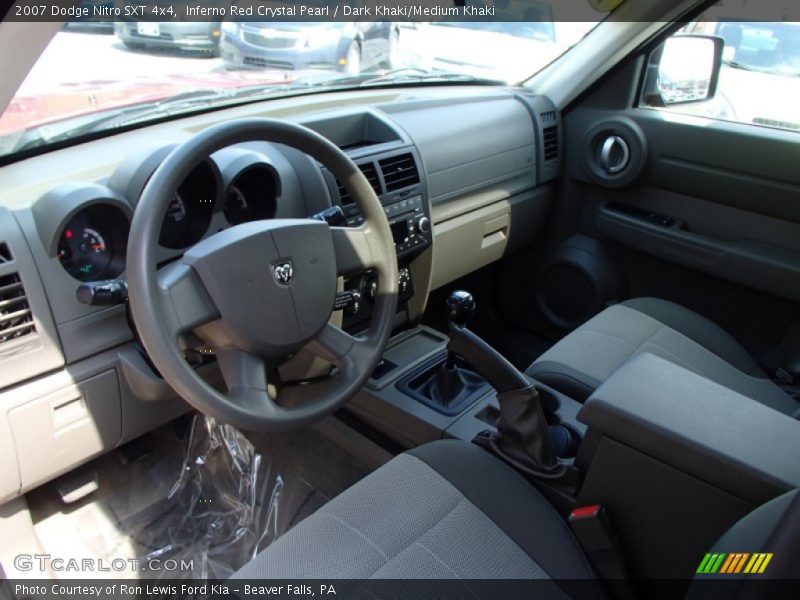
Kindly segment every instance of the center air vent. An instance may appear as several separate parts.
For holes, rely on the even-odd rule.
[[[36,331],[31,312],[20,277],[16,272],[6,275],[0,276],[0,344],[2,344],[27,335],[32,334]]]
[[[11,254],[9,246],[4,242],[0,242],[0,264],[4,264],[13,260],[13,256]]]
[[[417,168],[413,155],[409,153],[380,160],[379,165],[381,169],[386,187],[387,192],[391,192],[400,189],[419,183],[420,180]]]
[[[370,162],[357,165],[367,179],[374,191],[376,195],[380,196],[382,192],[377,172],[374,163]],[[337,178],[337,184],[342,206],[352,204],[354,201],[348,190],[347,190]]]
[[[544,160],[547,161],[557,159],[559,155],[558,132],[558,125],[543,128],[543,142],[544,146],[543,151]]]

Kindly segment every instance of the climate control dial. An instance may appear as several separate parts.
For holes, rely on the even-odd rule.
[[[402,294],[406,293],[410,285],[411,281],[411,275],[409,269],[405,268],[401,268],[398,273],[398,283],[399,293]]]

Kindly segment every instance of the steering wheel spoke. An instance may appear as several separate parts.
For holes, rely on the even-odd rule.
[[[317,337],[307,344],[306,348],[315,355],[327,361],[338,365],[350,353],[359,346],[359,340],[335,325],[328,323],[317,336]]]
[[[259,357],[239,349],[231,347],[231,348],[216,348],[216,356],[223,378],[228,389],[227,395],[243,407],[258,408],[265,412],[274,413],[279,410],[268,392],[268,380],[264,361]]]
[[[316,356],[336,365],[339,369],[340,373],[346,376],[363,369],[363,365],[368,363],[373,353],[371,346],[366,338],[355,337],[335,325],[328,323],[313,341],[308,343],[306,348]]]
[[[158,289],[161,297],[166,324],[171,334],[176,337],[220,317],[220,313],[205,288],[199,276],[192,267],[181,262],[175,262],[159,270],[157,274]]]
[[[356,228],[344,227],[331,227],[336,258],[337,271],[339,275],[350,275],[360,273],[377,265],[379,261],[374,257],[369,239],[369,234],[366,224]]]

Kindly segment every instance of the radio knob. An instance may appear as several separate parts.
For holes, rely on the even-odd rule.
[[[431,227],[430,221],[426,216],[422,216],[417,219],[417,226],[418,230],[422,233],[426,233],[430,231]]]

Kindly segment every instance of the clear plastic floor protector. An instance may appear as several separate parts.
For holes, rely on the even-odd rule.
[[[235,428],[217,423],[213,418],[198,415],[194,419],[182,463],[178,471],[177,460],[162,460],[148,469],[140,483],[151,488],[135,494],[146,493],[151,501],[142,508],[142,502],[130,502],[130,490],[121,490],[103,502],[120,536],[93,535],[92,546],[109,563],[116,558],[136,558],[140,565],[139,578],[157,579],[204,578],[227,578],[287,530],[321,506],[328,499],[299,477],[283,472],[266,457],[259,455],[249,440]],[[164,570],[163,566],[176,564],[179,570]],[[161,566],[160,570],[146,569],[153,564]]]

